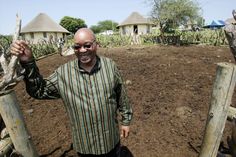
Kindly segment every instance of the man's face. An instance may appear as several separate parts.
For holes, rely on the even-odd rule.
[[[79,35],[75,37],[74,48],[73,46],[76,55],[80,62],[80,63],[88,65],[96,58],[96,54],[97,46],[96,42],[93,36],[87,35],[83,36]]]

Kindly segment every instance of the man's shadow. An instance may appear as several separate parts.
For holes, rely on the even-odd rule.
[[[128,147],[122,145],[120,149],[120,157],[134,157],[132,153],[128,148]]]
[[[128,147],[121,145],[120,150],[120,157],[134,157],[130,150],[129,151]],[[65,150],[61,156],[60,154],[60,157],[64,157],[68,155],[67,153],[73,150],[73,145],[71,144],[68,150]],[[42,157],[47,157],[51,155],[55,152],[61,148],[62,147],[58,147],[54,149],[54,150],[47,154],[41,155],[39,156]],[[73,155],[69,157],[74,157]]]

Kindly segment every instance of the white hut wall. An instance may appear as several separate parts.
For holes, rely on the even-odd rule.
[[[134,31],[135,26],[137,26],[138,31],[137,31],[139,35],[150,33],[151,33],[151,25],[141,24],[139,25],[129,25],[121,26],[119,30],[120,34],[123,35],[133,36],[135,34]]]
[[[35,33],[31,32],[33,33],[24,33],[23,35],[23,39],[27,41],[29,41],[34,44],[38,43],[39,42],[55,42],[59,40],[57,39],[63,38],[63,33],[59,32],[33,32]]]

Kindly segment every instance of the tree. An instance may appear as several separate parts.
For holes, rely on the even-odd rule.
[[[94,25],[89,28],[92,29],[95,33],[99,33],[107,30],[111,30],[116,31],[117,29],[117,27],[118,23],[111,20],[106,20],[102,21],[99,21],[97,25]]]
[[[196,1],[192,0],[148,0],[151,1],[153,7],[151,11],[151,17],[156,24],[160,26],[161,37],[164,33],[165,32],[171,28],[174,29],[181,25],[184,25],[190,22],[191,23],[193,24],[200,17],[200,13],[201,9]]]
[[[96,34],[102,32],[100,27],[96,25],[93,25],[89,28]]]
[[[98,26],[101,26],[99,27],[103,30],[101,31],[109,30],[113,30],[114,31],[118,29],[116,28],[118,24],[118,23],[115,22],[110,20],[104,20],[106,21],[102,21],[98,22]]]
[[[196,20],[198,26],[203,27],[205,24],[205,19],[202,17],[198,17]]]
[[[69,31],[69,32],[74,33],[80,28],[87,27],[87,24],[86,26],[85,21],[79,18],[75,18],[67,16],[65,16],[61,19],[60,24],[62,26]]]

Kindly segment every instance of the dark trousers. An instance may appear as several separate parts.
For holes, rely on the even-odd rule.
[[[119,142],[115,147],[115,148],[111,150],[111,151],[106,154],[98,155],[88,154],[84,154],[78,153],[79,157],[120,157],[120,147],[121,149],[120,144]]]

